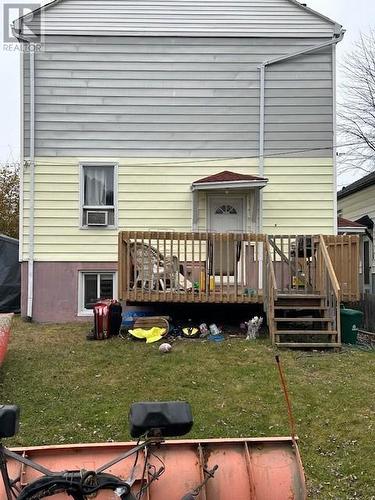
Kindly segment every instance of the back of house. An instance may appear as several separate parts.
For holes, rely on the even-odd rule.
[[[335,50],[344,33],[341,26],[294,0],[192,0],[154,1],[106,0],[56,0],[35,12],[33,18],[20,18],[14,27],[25,48],[22,54],[23,108],[22,141],[24,161],[21,208],[22,313],[39,321],[66,321],[91,314],[96,297],[117,297],[117,235],[119,230],[246,232],[273,234],[336,234],[335,109]],[[41,36],[33,46],[27,41],[29,32]]]

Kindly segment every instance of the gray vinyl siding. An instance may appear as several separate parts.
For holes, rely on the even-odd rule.
[[[291,0],[141,0],[133,1],[119,0],[63,0],[42,11],[43,31],[48,34],[71,35],[117,35],[220,36],[287,37],[293,36],[308,37],[332,37],[335,30],[335,23],[304,8]],[[34,22],[34,31],[39,26]]]
[[[36,156],[189,157],[258,157],[259,151],[259,64],[265,60],[318,44],[316,39],[292,38],[258,38],[136,37],[60,37],[48,37],[44,50],[35,54],[35,105]],[[265,154],[294,152],[294,156],[330,157],[332,142],[332,50],[327,49],[268,67],[266,73]],[[25,153],[29,146],[29,93],[26,55],[25,60]]]

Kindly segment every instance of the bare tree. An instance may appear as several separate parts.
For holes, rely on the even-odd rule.
[[[11,165],[8,164],[4,166],[0,166],[0,234],[4,234],[18,239],[19,213],[19,164]]]
[[[342,144],[350,144],[346,149],[344,155],[340,157],[339,163],[342,171],[349,170],[354,168],[369,172],[375,169],[375,28],[366,35],[362,34],[352,53],[347,56],[344,63],[344,71],[345,79],[341,101],[339,105],[339,130]]]

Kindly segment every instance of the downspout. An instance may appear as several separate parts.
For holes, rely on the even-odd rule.
[[[30,321],[33,316],[34,284],[34,223],[35,191],[35,130],[34,126],[35,122],[35,68],[34,51],[30,50],[30,169],[29,174],[30,178],[29,213],[29,245],[28,256],[27,279],[27,317]]]
[[[265,122],[265,71],[266,65],[263,63],[260,67],[260,118],[259,141],[259,175],[264,178],[264,144]],[[262,190],[259,190],[258,197],[259,214],[257,228],[258,232],[262,234],[263,228],[263,195]]]
[[[19,262],[22,263],[23,259],[23,227],[24,219],[23,215],[24,209],[24,187],[23,189],[24,178],[23,174],[24,168],[24,129],[23,125],[24,113],[24,92],[23,88],[24,70],[24,54],[22,50],[20,52],[20,130],[20,155],[19,178]]]
[[[337,180],[338,175],[337,166],[337,119],[336,112],[337,114],[336,99],[337,94],[336,83],[336,67],[337,63],[336,58],[336,45],[332,45],[332,84],[333,106],[332,113],[333,111],[333,149],[332,153],[333,165],[333,198],[334,202],[333,215],[333,223],[334,235],[338,235],[338,222],[337,218],[338,212],[337,189]]]
[[[259,175],[264,177],[264,145],[265,123],[265,92],[266,68],[271,65],[289,60],[299,56],[311,53],[337,44],[344,38],[345,30],[341,29],[339,33],[331,40],[290,54],[276,58],[264,61],[259,67],[260,73],[260,122],[259,129]],[[260,231],[261,231],[263,216],[262,218],[263,198],[263,194],[261,191],[260,196]],[[334,138],[335,140],[335,133]]]
[[[34,278],[34,234],[35,182],[35,115],[35,64],[34,51],[30,50],[29,57],[30,55],[30,150],[29,193],[29,230],[28,253],[28,282],[27,305],[27,318],[31,321],[33,314],[33,300]],[[32,46],[29,43],[29,48]]]
[[[35,51],[35,47],[31,41],[21,35],[21,29],[13,23],[12,28],[13,35],[22,43],[28,44],[29,58],[30,110],[29,165],[29,226],[28,249],[28,264],[27,297],[27,319],[31,321],[33,313],[34,268],[34,230],[35,226],[34,222],[35,204],[35,59],[34,55]],[[24,165],[21,165],[22,171],[22,182],[24,181],[24,177],[23,173]],[[24,127],[24,118],[22,115],[21,127]],[[24,149],[22,143],[22,154],[24,154]],[[21,82],[23,90],[24,82]],[[22,186],[22,194],[23,192],[23,184]]]

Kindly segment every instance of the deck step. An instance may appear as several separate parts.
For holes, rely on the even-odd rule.
[[[317,317],[313,318],[313,317],[294,317],[290,318],[274,318],[274,321],[279,322],[284,322],[288,323],[295,322],[321,322],[330,323],[334,321],[334,319],[325,317],[326,318]]]
[[[278,342],[275,346],[282,348],[340,348],[342,344],[333,342],[331,343],[282,343]]]
[[[278,293],[276,298],[285,299],[322,299],[326,296],[325,295],[321,295],[317,293]]]
[[[323,307],[322,300],[321,298],[315,297],[306,299],[301,297],[299,298],[286,298],[278,297],[275,302],[275,306],[280,307],[289,307],[293,308],[296,307],[300,308],[309,307],[317,307],[315,308]]]
[[[321,310],[326,310],[329,308],[326,306],[313,306],[295,305],[291,304],[286,306],[285,305],[281,306],[275,306],[274,310],[297,310],[301,311],[306,310],[316,311]]]
[[[275,336],[282,335],[328,335],[332,336],[332,335],[336,336],[337,335],[337,331],[333,330],[275,330],[274,333]]]

